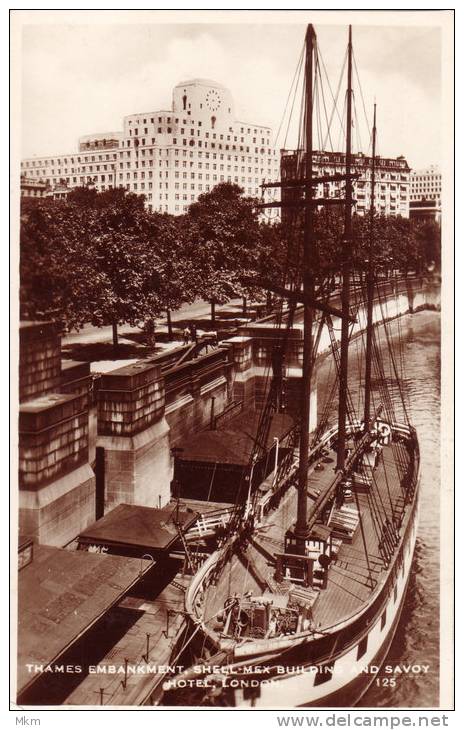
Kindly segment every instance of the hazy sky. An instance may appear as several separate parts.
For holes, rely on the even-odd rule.
[[[203,77],[214,79],[232,89],[237,119],[268,125],[277,133],[304,39],[304,24],[152,24],[56,25],[25,25],[22,36],[22,156],[65,154],[77,151],[77,138],[82,134],[121,130],[123,115],[171,108],[172,87],[186,78]],[[367,111],[370,120],[374,98],[378,106],[379,153],[396,157],[402,153],[413,168],[440,162],[441,84],[441,30],[435,27],[353,26],[353,45]],[[335,93],[346,48],[347,28],[343,26],[316,25],[319,47]],[[358,119],[366,148],[368,138],[361,98],[357,95]]]

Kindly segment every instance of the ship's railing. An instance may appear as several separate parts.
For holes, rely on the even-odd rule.
[[[309,459],[317,454],[322,448],[330,446],[337,436],[339,426],[335,425],[327,430],[318,440],[315,446],[310,449],[309,454]],[[391,429],[407,437],[411,437],[411,430],[409,425],[396,422],[389,423]],[[362,430],[364,426],[364,422],[359,420],[355,420],[346,424],[346,430],[347,436]],[[383,419],[378,419],[382,422],[383,422]]]
[[[335,644],[330,646],[327,653],[322,651],[316,658],[315,654],[312,655],[311,664],[320,664],[329,659],[334,660],[360,641],[363,637],[379,619],[391,593],[392,587],[400,566],[398,553],[397,558],[393,564],[385,584],[379,584],[379,590],[373,594],[370,604],[362,606],[348,617],[328,627],[324,627],[323,631],[311,630],[277,639],[267,639],[268,649],[278,650],[292,649],[311,640],[318,642],[321,647],[332,640],[336,642],[337,653],[333,652]],[[236,646],[235,653],[236,658],[257,655],[263,646],[258,639],[245,639],[241,645]],[[317,643],[311,646],[313,652],[317,653]]]
[[[221,527],[225,528],[229,522],[233,511],[233,507],[230,507],[200,515],[199,519],[195,523],[185,534],[187,540],[209,536],[213,534]]]
[[[344,653],[349,646],[356,645],[369,629],[373,625],[378,621],[386,604],[405,557],[403,547],[409,539],[414,520],[411,516],[402,540],[396,550],[396,555],[390,566],[388,573],[384,582],[379,582],[377,588],[373,593],[368,604],[362,606],[347,617],[329,626],[324,627],[324,632],[319,637],[319,632],[310,630],[303,633],[279,639],[267,640],[270,648],[274,649],[278,643],[278,649],[292,648],[306,642],[310,638],[316,640],[330,637],[342,631],[346,636],[338,640],[337,646],[340,653]],[[260,641],[255,639],[245,639],[243,643],[235,648],[235,656],[240,657],[251,656],[260,651]],[[392,424],[393,428],[397,427],[403,432],[407,432],[417,444],[417,437],[414,437],[414,430],[403,424]],[[415,457],[413,468],[418,475],[419,459]],[[411,515],[415,511],[412,503],[409,508]],[[318,663],[325,661],[323,656],[317,658]],[[415,499],[417,499],[417,490],[415,490]]]
[[[378,590],[374,591],[368,606],[364,605],[348,617],[328,627],[324,627],[324,633],[311,630],[292,636],[266,640],[246,639],[243,644],[234,647],[235,656],[250,656],[260,651],[264,640],[272,651],[305,643],[310,638],[314,640],[326,638],[342,630],[347,630],[346,640],[341,642],[339,649],[346,648],[347,644],[356,643],[366,630],[366,620],[370,626],[378,620],[394,582],[404,560],[403,550],[397,548],[396,558],[392,562],[385,583],[378,583]],[[208,586],[208,578],[221,560],[225,560],[227,551],[231,549],[233,543],[229,543],[227,547],[217,551],[208,558],[194,577],[187,591],[185,603],[186,609],[194,623],[201,624],[205,633],[217,646],[220,642],[220,637],[213,631],[206,626],[204,617],[199,616],[197,596]],[[407,424],[391,423],[391,429],[403,435],[413,438],[417,444],[417,438],[414,431]],[[412,520],[410,520],[400,544],[406,544],[412,527]],[[325,435],[328,440],[336,434],[337,428],[332,428]],[[419,461],[415,457],[413,469],[417,474]],[[359,424],[355,424],[353,428],[359,429]]]
[[[214,576],[219,566],[227,560],[229,553],[233,549],[234,540],[227,544],[212,554],[203,564],[198,572],[193,578],[188,587],[185,596],[185,610],[190,619],[197,627],[201,629],[205,637],[205,641],[209,641],[216,648],[224,648],[233,650],[234,642],[231,638],[226,642],[227,646],[224,646],[224,639],[219,636],[215,630],[209,628],[208,623],[219,614],[216,613],[208,617],[200,614],[204,608],[203,601],[203,596],[211,581],[214,580]]]

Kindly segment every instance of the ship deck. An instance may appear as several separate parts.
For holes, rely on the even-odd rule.
[[[350,544],[344,541],[340,546],[337,557],[329,566],[327,587],[321,591],[313,607],[314,624],[322,629],[330,627],[358,611],[385,577],[384,563],[379,546],[379,531],[368,503],[370,498],[364,493],[357,493],[361,518]],[[260,596],[265,591],[269,592],[275,570],[274,553],[283,552],[285,531],[295,522],[297,511],[297,491],[293,486],[284,497],[276,510],[269,513],[255,534],[252,541],[242,553],[234,555],[223,571],[217,584],[210,587],[206,592],[203,616],[207,621],[222,609],[226,599],[235,593],[240,595],[250,590],[254,596]],[[404,500],[397,466],[394,457],[394,446],[384,446],[375,474],[375,479],[370,493],[384,519],[392,520],[394,512],[403,506]],[[308,493],[322,492],[328,489],[334,477],[335,453],[331,452],[321,463],[323,470],[311,469],[308,475]],[[308,515],[314,500],[308,498]],[[364,546],[364,541],[367,548],[367,560]],[[350,506],[357,507],[355,500]]]

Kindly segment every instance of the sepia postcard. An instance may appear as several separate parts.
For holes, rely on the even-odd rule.
[[[11,10],[11,232],[12,432],[11,708],[17,710],[65,709],[452,710],[454,706],[453,645],[453,175],[454,11]]]

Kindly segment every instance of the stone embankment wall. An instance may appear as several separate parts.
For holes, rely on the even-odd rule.
[[[286,338],[285,356],[285,394],[288,412],[297,419],[301,394],[301,382],[303,355],[303,306],[295,311],[293,328],[285,332],[285,328],[277,328],[275,317],[270,316],[239,329],[240,336],[252,342],[252,368],[248,375],[248,389],[254,391],[257,404],[262,403],[271,369],[272,352],[283,336]],[[390,320],[425,309],[440,310],[441,281],[438,276],[429,277],[407,277],[397,280],[381,282],[377,285],[374,302],[373,321],[377,324],[384,320]],[[352,336],[360,335],[365,330],[367,318],[365,307],[360,303],[355,307],[357,322],[353,325]],[[318,347],[318,356],[323,359],[331,349],[329,328],[324,324],[321,332]],[[311,395],[311,421],[309,425],[310,432],[316,427],[317,401],[317,361]],[[333,308],[340,309],[340,295],[336,293],[327,301]],[[335,340],[340,337],[340,319],[333,317]],[[316,315],[313,336],[317,335],[319,320]],[[359,291],[357,297],[360,302],[362,298]]]
[[[293,328],[285,333],[270,317],[240,328],[237,333],[214,348],[178,365],[179,356],[185,352],[185,347],[107,373],[100,378],[97,396],[97,424],[95,474],[89,463],[88,397],[89,387],[89,365],[85,363],[59,363],[60,339],[52,323],[25,323],[21,338],[21,392],[19,449],[20,467],[19,479],[20,531],[46,544],[62,546],[74,538],[89,524],[121,502],[162,507],[169,501],[173,468],[173,450],[193,433],[212,427],[216,418],[231,403],[243,401],[246,407],[259,408],[264,401],[272,372],[273,353],[282,336],[286,338],[285,387],[289,414],[297,415],[300,396],[303,334],[298,311]],[[402,281],[382,284],[380,300],[374,305],[374,322],[426,308],[440,309],[440,283],[436,278],[424,279],[408,278]],[[325,328],[320,337],[319,352],[322,358],[330,346],[329,331]],[[365,325],[365,313],[361,306],[354,332],[361,332]],[[316,414],[317,388],[316,382],[312,394],[312,413]],[[340,306],[335,295],[330,304]],[[313,422],[308,425],[311,430],[317,425]]]
[[[61,339],[55,324],[48,322],[23,322],[20,328],[19,423],[19,529],[21,534],[32,537],[45,544],[61,546],[73,539],[77,532],[88,526],[95,518],[95,477],[88,461],[88,392],[89,363],[71,363],[62,374],[61,367]]]
[[[425,309],[440,310],[440,295],[441,289],[439,277],[405,277],[407,278],[380,283],[375,293],[373,312],[373,321],[375,325],[385,320],[390,320]],[[357,306],[357,322],[353,325],[352,337],[365,331],[367,320],[367,314],[365,306],[361,304]],[[328,328],[324,327],[322,331],[318,350],[318,354],[323,354],[331,348]],[[340,308],[340,296],[336,295],[329,300],[332,306]],[[339,329],[339,320],[334,318],[336,334]],[[302,312],[296,317],[296,321],[302,321]]]

